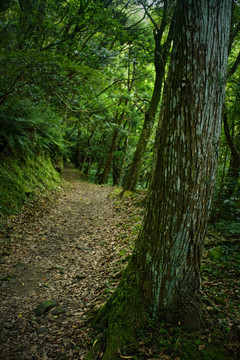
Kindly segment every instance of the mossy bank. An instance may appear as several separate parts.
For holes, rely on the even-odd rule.
[[[47,190],[57,190],[61,181],[61,177],[58,171],[55,170],[55,163],[49,155],[45,153],[41,153],[33,156],[24,156],[9,152],[10,153],[1,154],[0,161],[0,218],[17,213],[21,208],[24,202],[25,202],[31,197],[40,192],[44,192]]]

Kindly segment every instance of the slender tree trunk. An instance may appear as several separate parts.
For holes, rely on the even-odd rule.
[[[80,170],[81,166],[81,153],[82,149],[81,138],[81,131],[82,130],[78,129],[77,136],[77,144],[76,159],[76,165]]]
[[[220,209],[222,204],[222,200],[223,190],[225,182],[226,174],[226,168],[228,153],[229,152],[227,147],[225,147],[224,159],[223,164],[222,174],[220,184],[216,198],[217,211],[212,211],[209,220],[210,223],[218,222],[220,217],[220,213],[221,211]]]
[[[227,111],[225,107],[224,111],[225,109],[223,116],[224,130],[226,139],[231,152],[231,157],[229,166],[228,171],[226,176],[227,184],[227,188],[223,193],[221,197],[224,199],[228,198],[229,199],[233,195],[235,190],[238,185],[239,176],[240,170],[240,154],[235,144],[234,143],[230,133],[228,122],[228,120]]]
[[[88,155],[88,160],[86,168],[84,170],[84,174],[87,175],[89,174],[90,169],[92,165],[93,160],[91,154],[89,157]]]
[[[111,170],[113,156],[116,145],[118,139],[119,129],[116,129],[114,132],[108,154],[104,169],[100,176],[98,183],[100,184],[104,184],[106,182]]]
[[[112,162],[115,148],[117,143],[119,132],[119,128],[117,128],[114,131],[110,147],[108,152],[107,159],[105,164],[104,169],[99,178],[98,182],[99,184],[103,184],[106,182],[111,170]],[[123,110],[119,116],[117,111],[117,113],[115,119],[115,123],[118,124],[119,127],[121,126],[125,115],[125,110]]]
[[[78,155],[78,164],[77,164],[80,171],[82,171],[83,167],[84,167],[85,163],[90,156],[92,158],[90,150],[91,145],[91,141],[95,132],[95,128],[91,133],[87,141],[87,146],[85,150],[85,154],[82,162],[80,161],[81,159],[81,148],[80,137],[81,133],[78,133]]]
[[[142,131],[131,163],[123,184],[123,191],[129,190],[131,191],[135,191],[140,172],[144,154],[147,147],[148,142],[152,132],[155,119],[158,107],[160,100],[162,88],[162,84],[164,79],[166,62],[169,55],[170,47],[172,39],[174,28],[175,22],[175,18],[172,18],[172,20],[167,39],[163,45],[161,45],[162,36],[165,29],[166,24],[167,10],[167,3],[165,0],[165,9],[161,27],[159,28],[155,27],[154,32],[155,49],[154,52],[155,78],[154,86],[152,95],[148,110],[145,114],[144,122]]]
[[[122,153],[123,151],[123,157],[120,167],[119,171],[119,175],[117,179],[115,180],[117,180],[116,185],[119,186],[121,184],[124,172],[124,167],[126,160],[127,153],[128,147],[128,142],[129,136],[130,135],[128,134],[125,139],[123,146]],[[130,133],[130,126],[129,128],[129,133]]]
[[[122,162],[118,155],[119,152],[122,152],[123,154],[124,148],[120,147],[120,146],[119,142],[115,152],[114,153],[112,164],[112,174],[113,184],[114,186],[118,185],[120,175],[122,164]]]
[[[119,115],[118,111],[117,111],[115,119],[115,124],[117,124],[119,128],[114,130],[113,136],[109,151],[104,169],[101,175],[100,176],[98,183],[100,184],[104,184],[106,182],[111,170],[112,163],[114,152],[117,142],[120,128],[123,122],[125,115],[125,109],[123,109]],[[129,46],[128,70],[128,74],[127,85],[128,94],[129,96],[131,92],[134,84],[135,79],[136,65],[133,61],[132,72],[131,69],[132,48],[133,47]],[[129,99],[124,99],[126,100],[120,100],[119,104],[120,106],[123,101],[124,106],[127,107]]]
[[[135,191],[140,172],[144,154],[152,131],[157,110],[160,99],[161,93],[162,83],[164,76],[164,71],[165,65],[161,70],[156,72],[156,76],[155,80],[154,89],[152,97],[148,111],[146,112],[143,127],[137,146],[133,159],[131,163],[123,185],[123,190],[126,191],[126,190]]]
[[[133,255],[116,291],[97,316],[96,322],[108,327],[107,344],[102,360],[114,360],[118,358],[117,350],[127,343],[134,341],[136,328],[143,328],[149,317],[159,321],[164,320],[171,323],[179,323],[195,330],[204,326],[204,313],[201,305],[200,264],[217,164],[217,149],[221,127],[222,106],[224,97],[224,83],[227,61],[227,51],[231,11],[231,0],[178,0],[176,19],[177,23],[167,85],[164,90],[161,114],[161,128],[157,135],[161,139],[157,140],[158,147],[143,225],[139,235]],[[92,359],[93,350],[86,359]]]
[[[122,111],[119,117],[118,112],[117,113],[115,119],[115,124],[117,124],[119,128],[116,128],[114,131],[110,147],[108,152],[107,159],[105,164],[104,169],[99,178],[98,181],[99,184],[103,184],[106,182],[111,170],[113,157],[119,134],[119,129],[123,122],[125,114],[125,110],[122,110]],[[126,99],[125,105],[127,106],[127,102],[128,102]]]
[[[129,136],[131,129],[131,120],[130,122],[126,121],[123,126],[123,129],[126,130],[127,123],[128,125],[128,134],[125,136],[119,139],[118,144],[114,153],[113,158],[112,165],[112,169],[113,185],[115,185],[119,186],[122,180],[122,178],[124,171],[124,166],[126,158],[128,146],[128,142]]]

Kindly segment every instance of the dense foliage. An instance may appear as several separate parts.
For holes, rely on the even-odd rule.
[[[86,1],[68,0],[55,1],[25,0],[3,0],[0,6],[0,153],[2,159],[14,154],[22,159],[48,153],[57,169],[62,155],[65,162],[71,162],[87,176],[90,181],[120,185],[124,183],[140,137],[144,128],[144,121],[152,99],[156,72],[156,53],[166,57],[166,62],[162,66],[168,61],[167,42],[171,21],[173,25],[175,1],[117,0]],[[229,72],[226,91],[225,119],[220,150],[216,149],[219,153],[219,167],[215,192],[213,213],[211,219],[221,230],[227,226],[230,233],[238,232],[240,217],[239,210],[240,128],[239,117],[239,52],[240,6],[238,1],[233,1],[233,13],[229,52]],[[141,157],[141,170],[136,187],[149,187],[156,121],[151,127],[146,143],[145,155]],[[162,82],[168,72],[166,67]]]

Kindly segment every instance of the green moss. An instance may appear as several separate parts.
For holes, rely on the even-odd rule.
[[[93,322],[95,329],[101,333],[104,333],[106,337],[105,344],[105,349],[102,348],[103,355],[102,360],[112,360],[119,359],[119,350],[124,351],[125,347],[137,343],[137,332],[145,326],[147,318],[144,311],[142,299],[142,294],[136,285],[138,283],[138,279],[132,275],[132,271],[130,270],[125,272],[117,289],[107,302],[100,310]],[[95,359],[93,356],[94,351],[92,349],[86,359]]]
[[[201,351],[200,349],[199,351],[199,346],[201,349],[201,345],[197,346],[196,345],[193,341],[188,341],[190,342],[187,342],[182,345],[180,353],[178,355],[180,356],[181,360],[193,360],[197,359],[202,360],[228,360],[233,359],[232,354],[229,353],[220,343],[216,341],[212,343],[203,345],[204,346]]]
[[[124,197],[122,198],[134,197],[134,195],[132,191],[127,190],[125,191],[124,192],[122,196]]]
[[[122,191],[122,189],[120,188],[115,188],[113,192],[110,194],[110,198],[113,198],[120,195]]]
[[[40,154],[34,157],[30,156],[23,158],[13,154],[11,155],[2,157],[0,161],[0,216],[15,214],[20,210],[24,202],[31,196],[40,191],[56,189],[60,182],[61,181],[59,173],[53,168],[51,157],[45,154]]]
[[[208,254],[208,258],[213,261],[215,261],[221,258],[222,256],[222,252],[219,246],[217,246],[209,250]]]

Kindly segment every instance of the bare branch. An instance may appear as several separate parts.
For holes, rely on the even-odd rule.
[[[118,79],[116,80],[111,84],[101,91],[96,97],[100,97],[99,96],[110,88],[117,83],[121,81]]]
[[[148,12],[148,8],[144,5],[146,4],[142,4],[143,7],[145,12],[154,26],[157,31],[159,27],[158,26],[154,19],[152,17],[149,11]]]
[[[74,109],[65,102],[67,101],[63,100],[63,99],[59,93],[55,92],[56,95],[59,99],[66,107],[69,110],[74,113],[78,113],[93,114],[105,111],[111,107],[114,105],[112,105],[106,108],[100,109],[90,110],[86,110]]]
[[[234,74],[238,67],[240,63],[240,51],[234,63],[228,72],[228,78],[232,76]]]

